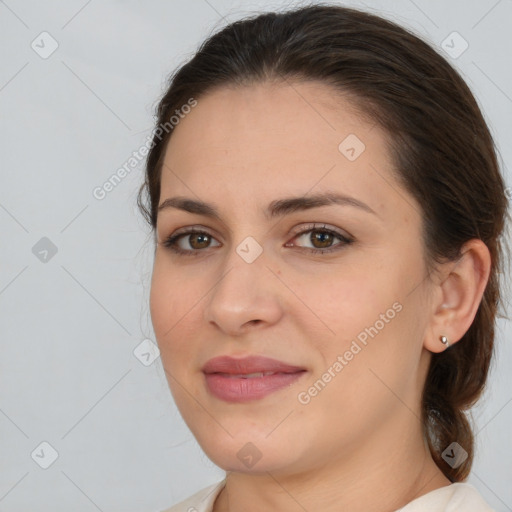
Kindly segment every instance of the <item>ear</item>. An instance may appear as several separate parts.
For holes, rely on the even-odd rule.
[[[482,298],[489,277],[491,265],[491,258],[489,250],[483,241],[479,239],[472,239],[464,244],[461,251],[462,256],[455,262],[444,263],[440,270],[440,280],[434,284],[431,320],[426,332],[424,343],[424,348],[435,353],[444,351],[446,347],[440,340],[440,336],[446,336],[450,346],[459,341],[471,326]]]

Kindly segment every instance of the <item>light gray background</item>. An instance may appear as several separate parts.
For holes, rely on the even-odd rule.
[[[36,1],[0,0],[0,132],[2,152],[0,202],[0,330],[2,338],[0,366],[0,511],[157,511],[222,478],[225,473],[207,460],[183,422],[170,396],[159,358],[147,367],[132,352],[146,338],[154,340],[148,309],[148,292],[152,260],[151,238],[135,206],[136,193],[143,176],[141,164],[102,200],[95,199],[91,191],[105,182],[145,141],[152,128],[152,114],[167,75],[190,55],[210,32],[255,10],[283,7],[291,2],[211,0],[164,1],[110,0]],[[461,70],[482,106],[497,142],[505,169],[511,165],[512,103],[511,64],[512,50],[512,0],[344,1],[345,5],[364,7],[408,26],[438,46],[455,30],[470,44],[468,50],[452,61]],[[484,401],[474,411],[478,449],[471,481],[497,511],[512,510],[512,445],[510,435],[512,419],[512,357],[510,321],[499,320],[498,357]],[[43,52],[40,33],[46,31],[59,43],[56,51],[45,60],[30,46],[34,40]],[[44,236],[51,240],[58,253],[36,257],[32,249]],[[39,466],[51,453],[40,442],[47,441],[59,454],[48,470]]]

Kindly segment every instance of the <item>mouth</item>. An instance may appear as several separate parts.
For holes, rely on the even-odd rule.
[[[216,373],[235,375],[249,375],[263,373],[263,374],[278,373],[293,373],[305,370],[304,368],[286,363],[275,359],[262,356],[251,355],[240,358],[231,357],[226,355],[213,358],[208,361],[202,368],[203,372],[207,374]]]
[[[214,374],[220,375],[229,378],[241,378],[245,379],[258,378],[264,377],[269,375],[273,375],[280,374],[285,375],[288,373],[282,372],[275,372],[270,371],[266,372],[256,372],[248,374],[232,374],[228,373],[214,372]]]
[[[224,401],[237,403],[258,400],[282,389],[291,386],[306,373],[306,369],[280,361],[260,356],[251,356],[239,359],[228,356],[222,356],[208,361],[203,368],[207,389],[215,397]]]

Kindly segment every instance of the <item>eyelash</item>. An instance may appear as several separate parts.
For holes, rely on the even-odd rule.
[[[317,231],[330,234],[342,241],[343,242],[325,249],[319,249],[303,247],[298,247],[299,249],[309,253],[318,254],[328,253],[340,250],[354,242],[353,238],[347,237],[338,232],[331,229],[328,229],[323,225],[312,224],[307,226],[303,230],[296,233],[293,237],[294,239],[312,232]],[[191,228],[185,232],[171,235],[163,242],[163,246],[178,254],[186,256],[198,256],[208,248],[202,249],[184,250],[177,246],[177,242],[180,238],[188,236],[192,234],[202,234],[213,238],[209,233],[203,230],[195,228]]]

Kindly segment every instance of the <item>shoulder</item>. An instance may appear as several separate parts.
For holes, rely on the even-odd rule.
[[[221,481],[213,484],[198,491],[186,499],[160,512],[211,512],[216,498],[225,484],[225,478]]]
[[[462,510],[465,512],[494,512],[494,510],[488,505],[475,487],[468,483],[462,482],[457,482],[430,492],[412,501],[404,507],[395,512],[457,512]]]

